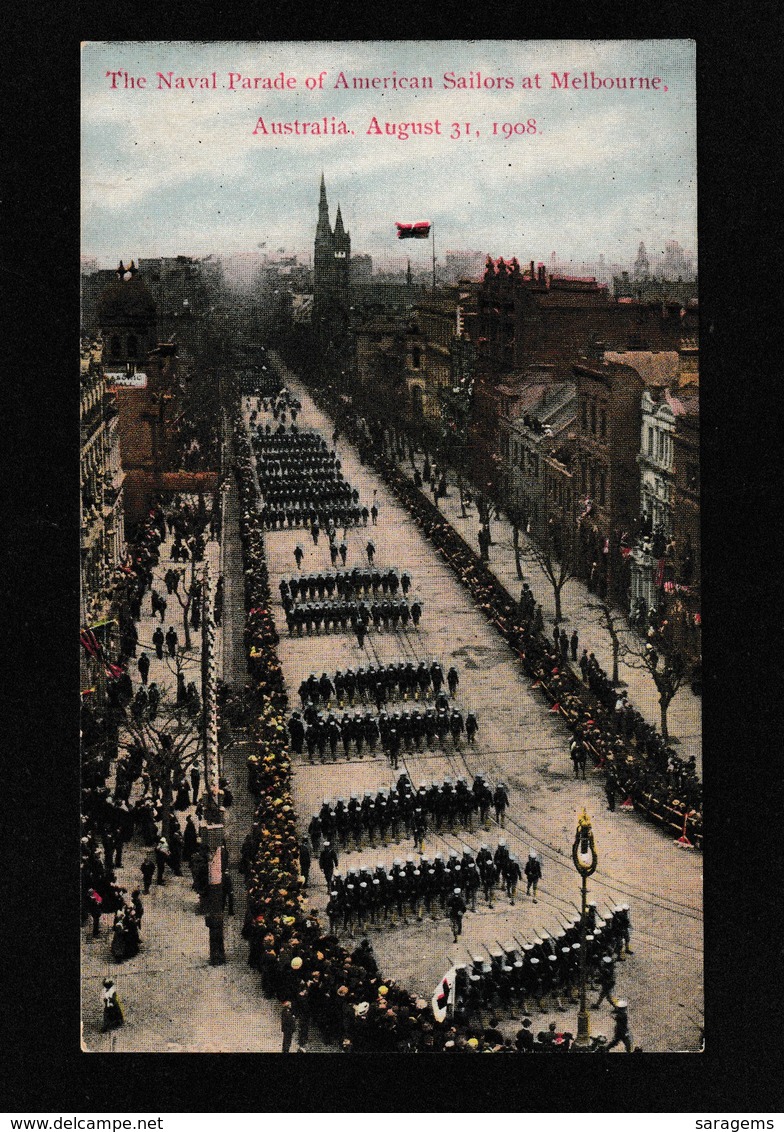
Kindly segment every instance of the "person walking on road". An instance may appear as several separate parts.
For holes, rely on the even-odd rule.
[[[143,685],[147,686],[150,664],[150,660],[146,652],[142,651],[142,652],[138,659],[137,664],[141,679]]]
[[[327,889],[329,892],[334,871],[338,864],[338,857],[336,852],[329,841],[324,841],[319,857],[319,865],[325,878]]]
[[[616,794],[616,786],[614,778],[610,775],[607,775],[604,788],[609,810],[613,813],[615,810]]]
[[[609,954],[603,957],[599,966],[598,977],[601,994],[595,1003],[591,1004],[591,1009],[597,1009],[605,998],[614,1008],[617,1004],[611,995],[615,985],[615,967],[613,959]]]
[[[155,873],[155,863],[149,855],[143,859],[140,869],[143,880],[143,888],[144,894],[149,894],[152,880]]]
[[[299,850],[300,868],[304,883],[303,888],[307,890],[312,858],[309,841],[307,837],[303,836],[300,843]]]
[[[111,978],[104,978],[102,986],[103,1021],[101,1032],[105,1033],[118,1028],[124,1024],[124,1017],[114,982]]]
[[[176,631],[173,626],[170,626],[166,634],[165,638],[168,651],[170,657],[175,657],[178,641],[178,636]]]
[[[301,568],[302,561],[304,557],[304,550],[301,544],[297,544],[294,551],[294,555],[296,563],[298,569],[302,569]]]
[[[454,665],[449,668],[447,675],[447,682],[450,696],[454,699],[459,682],[459,675]]]
[[[155,648],[156,655],[159,660],[163,660],[163,649],[165,638],[162,630],[160,626],[157,626],[152,638],[153,644]]]
[[[578,658],[579,639],[577,630],[575,629],[572,633],[570,639],[571,658],[573,662],[577,662]]]
[[[623,1044],[627,1052],[632,1052],[633,1045],[631,1032],[628,1019],[628,1003],[624,1000],[619,1000],[614,1009],[614,1032],[613,1039],[607,1046],[605,1052],[610,1052],[617,1044]]]
[[[366,552],[369,565],[373,565],[375,551],[376,549],[375,545],[372,540],[368,540],[366,547]]]
[[[530,895],[533,888],[533,903],[537,903],[537,888],[542,876],[542,867],[537,855],[534,851],[530,851],[524,872],[527,882],[527,886],[526,895]]]
[[[454,942],[458,943],[458,936],[462,934],[462,920],[467,910],[467,906],[462,896],[460,888],[455,888],[449,898],[447,904]]]

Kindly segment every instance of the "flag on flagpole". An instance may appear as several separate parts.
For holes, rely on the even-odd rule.
[[[419,221],[412,223],[396,223],[397,233],[398,239],[406,239],[410,238],[421,239],[425,239],[429,238],[431,226],[431,221]]]

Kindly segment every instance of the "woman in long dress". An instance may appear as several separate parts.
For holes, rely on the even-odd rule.
[[[124,1024],[124,1018],[121,1006],[118,998],[115,984],[111,978],[105,978],[103,982],[102,1000],[103,1004],[103,1018],[102,1033],[118,1028]]]
[[[190,789],[187,781],[184,777],[179,783],[176,797],[175,808],[181,811],[188,809],[190,806]]]
[[[113,931],[113,936],[110,948],[112,955],[117,963],[121,962],[126,958],[128,951],[128,944],[124,919],[122,916],[118,916],[115,921]]]

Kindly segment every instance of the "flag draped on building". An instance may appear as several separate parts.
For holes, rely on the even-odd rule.
[[[427,239],[430,234],[431,222],[427,221],[420,221],[412,223],[396,223],[398,239],[406,239],[410,238],[421,239]]]

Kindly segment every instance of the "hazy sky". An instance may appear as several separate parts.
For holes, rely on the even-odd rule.
[[[396,240],[395,221],[433,220],[438,256],[448,249],[468,248],[543,260],[554,250],[561,259],[593,259],[602,251],[609,261],[633,258],[640,239],[653,254],[670,238],[696,252],[695,57],[689,40],[647,41],[508,41],[284,43],[87,43],[82,53],[82,251],[109,267],[120,258],[250,251],[265,241],[268,252],[281,247],[306,257],[312,251],[321,170],[326,178],[332,221],[339,200],[355,253],[429,260],[431,243]],[[552,71],[576,78],[659,77],[659,90],[552,89]],[[259,116],[271,131],[273,122],[314,122],[326,118],[345,121],[353,136],[253,135]],[[351,87],[354,77],[432,76],[433,89],[335,89],[342,71]],[[375,115],[379,123],[440,122],[441,135],[398,137],[367,134]],[[272,79],[281,72],[297,81],[295,90],[229,89],[229,74]],[[156,72],[196,79],[216,74],[216,89],[161,89]],[[443,75],[453,75],[494,80],[490,89],[445,89]],[[146,87],[112,89],[108,71],[146,77]],[[534,118],[537,132],[502,138],[502,123],[525,123]],[[470,123],[470,137],[451,140],[452,122]],[[523,78],[539,73],[541,89],[523,90]],[[321,88],[306,89],[325,72]]]

